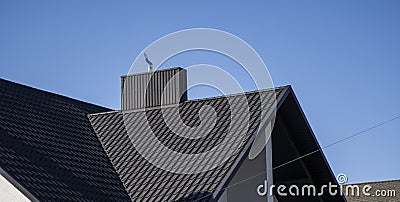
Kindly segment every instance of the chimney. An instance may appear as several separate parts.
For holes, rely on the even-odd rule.
[[[167,105],[172,104],[176,104],[187,100],[187,74],[185,69],[178,67],[174,68],[130,75],[121,76],[121,109],[126,110],[143,109],[141,108],[161,106],[161,104]],[[162,97],[163,90],[165,95]]]

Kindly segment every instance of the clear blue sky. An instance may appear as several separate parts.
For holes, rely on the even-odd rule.
[[[400,78],[400,2],[383,0],[335,1],[262,1],[243,3],[204,1],[161,2],[145,1],[138,3],[131,1],[11,1],[1,0],[0,5],[0,77],[46,90],[115,109],[119,108],[120,76],[126,74],[134,58],[151,42],[169,33],[183,29],[198,27],[216,28],[235,34],[243,39],[256,49],[268,67],[276,86],[291,84],[321,145],[324,146],[400,114]],[[334,172],[347,174],[350,182],[360,182],[393,179],[400,179],[400,132],[400,119],[330,148],[324,151]],[[192,62],[186,59],[167,63],[175,66],[184,66]]]

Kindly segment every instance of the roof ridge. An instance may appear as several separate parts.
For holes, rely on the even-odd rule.
[[[210,100],[214,100],[229,97],[235,97],[240,95],[256,93],[258,92],[260,93],[275,90],[275,91],[281,89],[286,89],[291,87],[290,85],[286,85],[284,86],[280,86],[278,87],[265,89],[250,91],[245,92],[225,95],[210,97],[188,100],[181,103],[177,103],[160,106],[155,106],[146,108],[142,108],[129,110],[125,110],[124,111],[129,113],[155,109],[164,108],[169,108],[178,106],[181,104],[186,104],[194,102],[202,102]],[[112,111],[108,111],[90,114],[87,116],[106,114],[115,113],[119,113],[123,111],[123,110],[110,110]],[[275,98],[278,99],[278,98],[279,97]]]
[[[184,101],[186,102],[199,101],[204,101],[209,100],[222,98],[229,97],[239,96],[239,95],[255,93],[260,92],[264,92],[269,91],[282,89],[290,87],[290,85],[284,85],[286,86],[281,86],[277,87],[264,89],[258,90],[247,91],[245,92],[240,93],[236,93],[225,95],[216,96],[204,98],[200,98],[191,100]]]
[[[102,106],[86,101],[80,100],[76,98],[69,97],[66,95],[59,94],[46,90],[35,87],[29,86],[26,84],[24,84],[9,80],[2,78],[0,78],[0,82],[5,82],[19,87],[31,90],[38,91],[42,93],[48,94],[53,96],[65,99],[82,104],[90,105],[94,107],[100,107],[105,109],[106,110],[112,110],[112,109]]]

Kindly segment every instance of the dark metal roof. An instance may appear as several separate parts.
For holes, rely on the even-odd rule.
[[[180,104],[182,120],[189,126],[200,125],[199,109],[205,105],[211,105],[217,113],[217,121],[215,126],[210,132],[211,136],[192,140],[181,138],[171,133],[165,124],[158,108],[125,112],[125,117],[121,111],[114,111],[101,107],[0,79],[0,173],[4,176],[33,200],[50,201],[131,201],[207,201],[217,199],[240,167],[248,152],[255,133],[262,125],[259,119],[260,107],[258,96],[265,96],[270,90],[246,93],[245,96],[234,95],[228,96],[235,101],[233,105],[228,105],[226,97],[219,97],[188,101]],[[244,143],[228,161],[209,171],[197,174],[177,174],[163,170],[153,165],[139,155],[128,136],[124,123],[124,118],[129,119],[134,132],[140,135],[140,128],[148,120],[159,141],[173,150],[188,154],[206,151],[219,143],[220,139],[226,135],[226,125],[230,125],[229,112],[231,107],[241,108],[245,98],[250,103],[250,130],[233,133],[244,135]],[[278,166],[320,148],[290,86],[276,89],[278,106],[277,118],[273,133],[273,167]],[[278,185],[295,182],[320,184],[336,181],[322,152],[316,152],[292,163],[274,170],[274,180]],[[319,198],[306,199],[292,198],[278,198],[283,201],[344,201],[342,197],[323,196]],[[147,119],[140,118],[144,112]]]
[[[192,140],[183,138],[174,134],[172,130],[179,130],[174,123],[168,127],[164,121],[161,108],[153,108],[145,110],[126,112],[117,111],[90,115],[90,120],[99,138],[133,201],[164,201],[189,200],[207,201],[215,197],[222,185],[235,168],[249,146],[248,144],[260,127],[260,116],[261,108],[259,96],[270,98],[272,90],[249,92],[244,95],[231,95],[229,100],[225,97],[219,97],[188,101],[179,105],[180,114],[184,123],[190,126],[200,126],[199,110],[206,105],[212,106],[217,115],[216,124],[206,137]],[[232,139],[236,136],[242,136],[244,143],[225,163],[209,171],[196,174],[179,174],[166,171],[155,166],[148,162],[135,148],[129,137],[131,135],[142,138],[140,144],[151,143],[147,147],[151,153],[156,153],[161,159],[165,154],[156,152],[157,148],[147,138],[153,134],[145,130],[148,122],[154,135],[167,147],[178,152],[187,154],[200,153],[208,150],[219,144],[231,130],[235,130],[235,127],[229,128],[231,121],[230,112],[232,108],[243,108],[247,98],[250,114],[249,126],[247,131],[239,130],[234,131],[228,139]],[[231,125],[239,125],[246,121],[246,113],[242,113],[236,120],[239,121]],[[276,88],[277,98],[288,87]],[[270,105],[265,104],[262,109],[265,113],[270,109]],[[167,116],[171,107],[163,108]],[[206,112],[205,117],[214,112],[211,110]],[[129,135],[125,124],[129,123]],[[210,163],[208,159],[204,159],[204,164]],[[124,117],[129,121],[124,124]]]
[[[32,200],[49,201],[99,201],[103,200],[126,201],[131,201],[94,132],[87,117],[91,113],[110,111],[108,109],[69,98],[0,79],[0,167],[3,175],[9,178],[8,180],[17,183],[17,187],[22,188]]]

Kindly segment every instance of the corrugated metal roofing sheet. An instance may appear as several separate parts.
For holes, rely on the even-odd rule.
[[[108,111],[108,109],[32,88],[1,79],[0,80],[0,167],[12,177],[35,197],[42,201],[100,201],[104,200],[121,201],[131,201],[94,132],[87,117],[87,114]]]
[[[128,192],[133,201],[163,201],[190,200],[207,201],[212,199],[211,193],[215,193],[225,177],[235,165],[236,160],[243,155],[245,146],[258,130],[260,123],[260,100],[258,96],[269,96],[272,90],[247,93],[243,95],[230,96],[231,104],[226,97],[211,98],[185,102],[179,105],[180,114],[184,123],[190,126],[197,126],[201,125],[199,114],[200,108],[206,105],[212,106],[217,116],[216,124],[206,137],[195,139],[186,139],[175,134],[172,130],[179,130],[177,123],[167,126],[162,114],[162,109],[158,108],[127,112],[116,111],[112,113],[103,113],[90,115],[90,120],[102,144]],[[234,137],[240,136],[243,141],[240,148],[225,162],[213,169],[205,172],[194,174],[182,174],[170,172],[159,168],[146,160],[135,147],[130,138],[141,137],[139,144],[143,144],[147,147],[147,151],[161,158],[166,154],[157,153],[157,147],[152,146],[153,141],[148,141],[147,137],[153,135],[167,147],[177,152],[189,154],[204,152],[218,145],[227,134],[232,134],[226,138],[233,141],[242,140]],[[245,113],[234,114],[237,118],[231,120],[230,113],[233,107],[241,111],[247,98],[250,114],[249,127],[244,131],[238,129],[237,125],[244,124],[240,121],[245,121]],[[269,105],[263,105],[263,112],[270,110]],[[277,88],[277,98],[284,88]],[[212,110],[207,110],[205,117],[211,116]],[[211,159],[203,159],[204,164],[210,163]],[[167,115],[173,107],[164,109]],[[145,129],[149,123],[151,131]],[[205,132],[201,127],[198,132]]]

